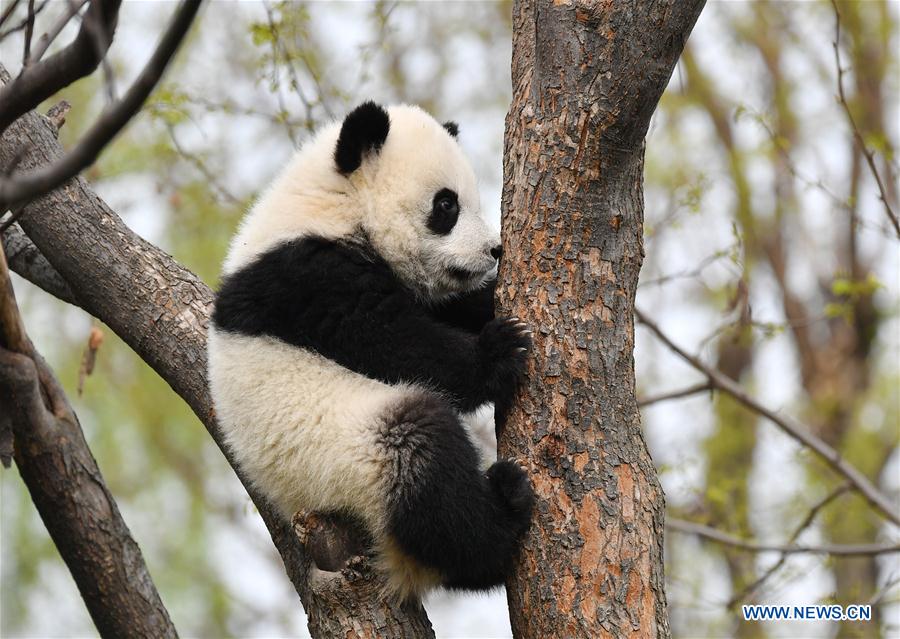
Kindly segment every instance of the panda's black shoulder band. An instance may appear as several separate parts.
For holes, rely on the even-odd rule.
[[[462,412],[468,412],[487,402],[496,400],[491,383],[493,368],[483,363],[477,334],[441,322],[401,283],[383,258],[360,247],[323,238],[307,237],[276,246],[243,268],[225,277],[216,298],[212,321],[218,330],[242,335],[274,337],[299,348],[312,350],[352,371],[392,385],[415,379],[444,392]]]
[[[334,158],[338,171],[347,176],[358,168],[367,153],[376,152],[383,146],[389,132],[390,122],[387,111],[379,105],[371,101],[367,101],[357,107],[347,115],[343,122],[334,153]]]

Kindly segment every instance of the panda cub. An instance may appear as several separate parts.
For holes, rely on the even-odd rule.
[[[529,330],[515,318],[493,318],[492,281],[500,254],[499,236],[482,220],[475,176],[457,141],[455,123],[441,124],[416,106],[383,107],[368,101],[305,144],[244,219],[229,249],[209,331],[209,380],[218,420],[234,458],[248,477],[287,519],[299,510],[347,514],[363,524],[371,538],[378,568],[385,573],[390,593],[400,597],[418,596],[434,586],[485,590],[503,583],[533,510],[533,493],[523,470],[510,461],[498,461],[483,473],[477,451],[459,416],[490,402],[507,405],[516,389],[531,342]]]

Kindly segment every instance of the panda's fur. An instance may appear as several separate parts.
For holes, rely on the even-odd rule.
[[[305,145],[246,216],[229,249],[209,333],[209,381],[218,419],[228,446],[245,474],[288,519],[298,510],[349,514],[364,524],[391,593],[405,598],[441,584],[452,588],[485,589],[502,583],[531,516],[533,493],[521,468],[508,461],[496,462],[484,473],[475,447],[459,417],[491,402],[508,404],[522,371],[530,339],[525,326],[513,318],[493,318],[491,278],[499,255],[499,236],[482,220],[475,176],[456,140],[456,124],[441,124],[415,106],[381,107],[368,101]]]

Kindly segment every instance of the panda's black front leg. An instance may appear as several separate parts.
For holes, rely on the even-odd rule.
[[[435,305],[432,309],[433,317],[443,323],[476,334],[480,332],[488,322],[494,319],[494,296],[496,285],[496,279],[491,279],[478,289],[459,295]]]

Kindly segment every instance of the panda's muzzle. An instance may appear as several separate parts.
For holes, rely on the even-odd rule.
[[[447,272],[452,278],[460,281],[464,281],[483,278],[487,272],[479,270],[478,271],[455,266],[447,267]]]

